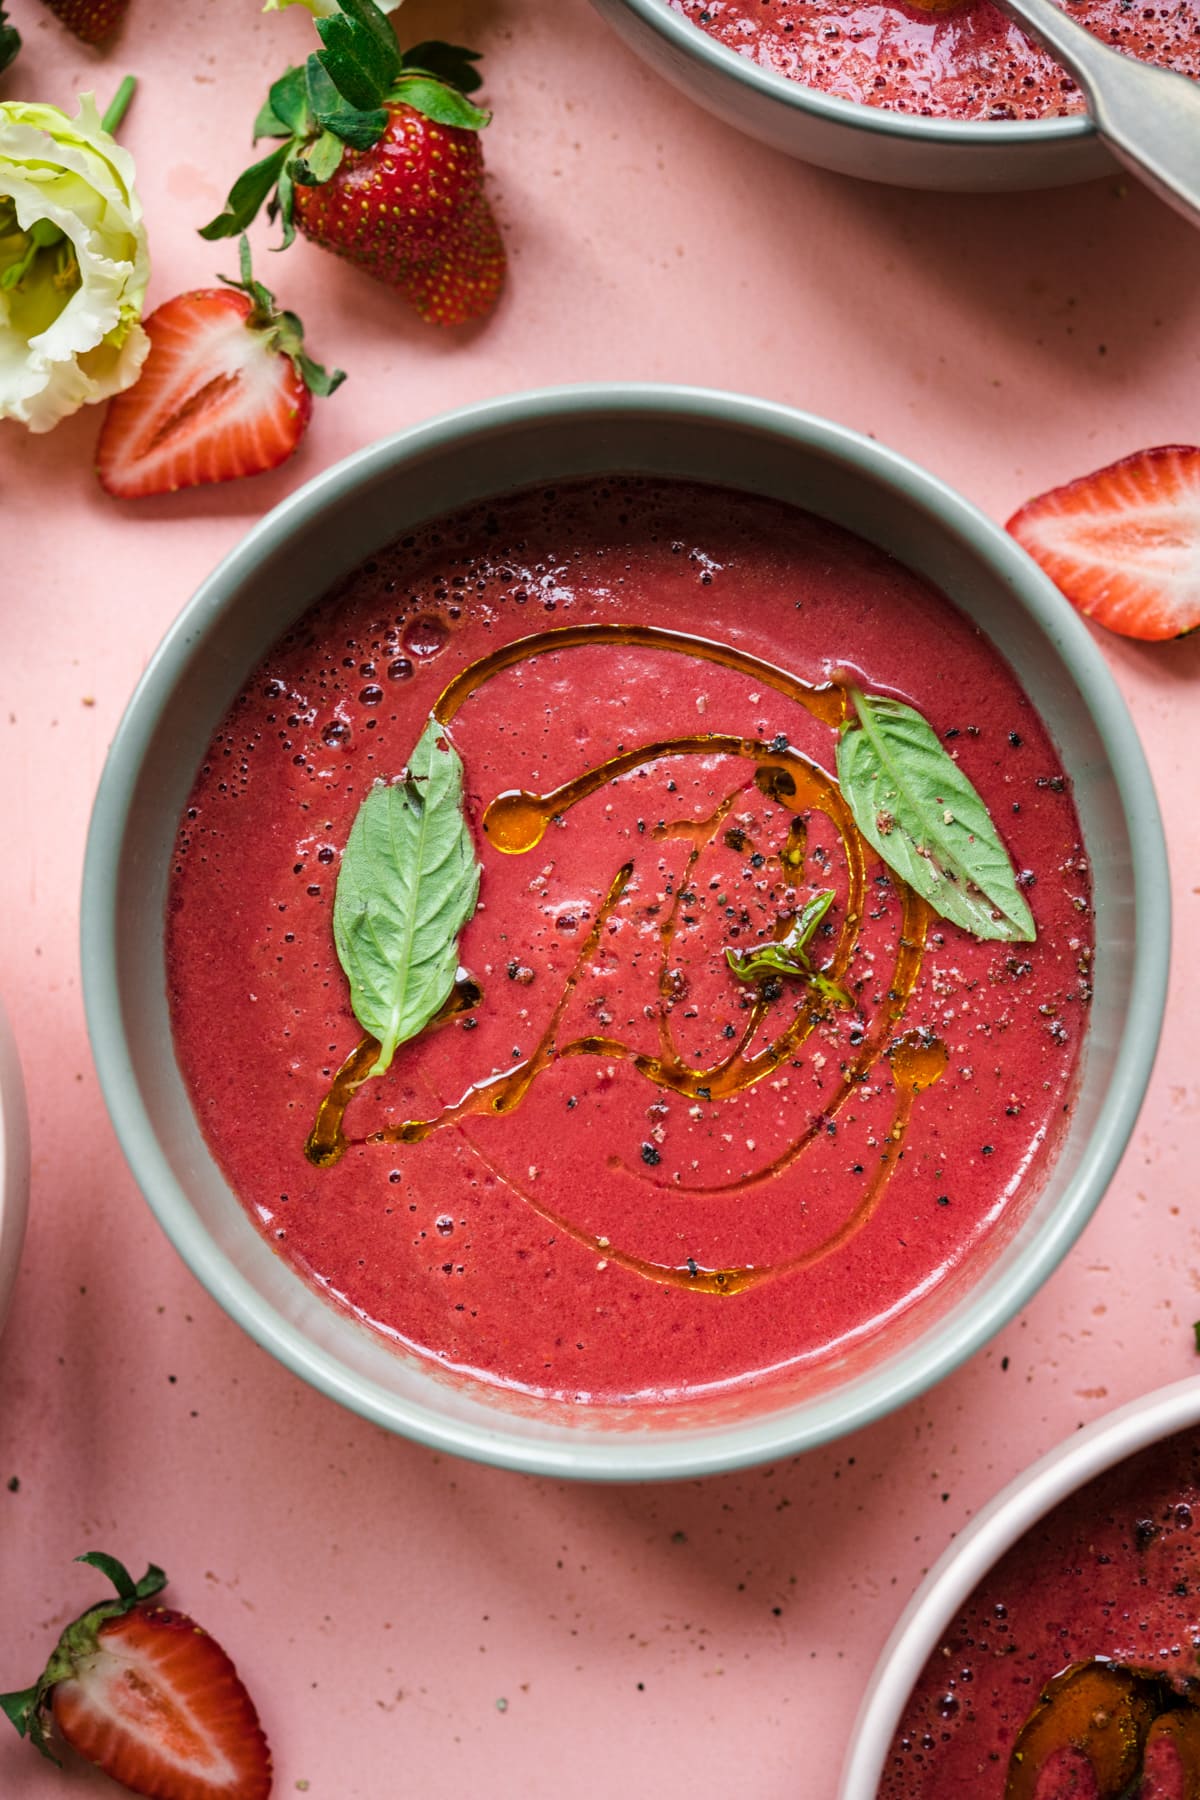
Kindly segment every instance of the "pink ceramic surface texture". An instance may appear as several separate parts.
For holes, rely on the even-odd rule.
[[[1001,520],[1030,493],[1140,446],[1200,435],[1200,237],[1128,183],[1033,196],[955,198],[878,189],[788,162],[692,109],[628,55],[583,0],[407,0],[404,30],[482,47],[497,117],[486,142],[492,188],[513,254],[513,282],[493,321],[459,336],[431,333],[384,290],[304,243],[275,259],[256,229],[260,266],[305,319],[315,350],[351,372],[293,464],[271,478],[139,506],[107,501],[89,469],[99,418],[87,413],[42,440],[0,425],[3,923],[0,980],[26,1064],[34,1179],[25,1258],[0,1352],[0,1687],[29,1681],[56,1630],[96,1587],[70,1557],[96,1547],[167,1566],[174,1596],[220,1635],[250,1680],[277,1753],[278,1792],[323,1800],[643,1798],[829,1800],[864,1681],[907,1596],[956,1530],[1012,1475],[1083,1421],[1196,1367],[1190,1322],[1200,1315],[1200,1087],[1194,1044],[1200,1001],[1200,836],[1195,801],[1200,640],[1155,648],[1103,641],[1142,732],[1161,794],[1172,855],[1177,938],[1171,1008],[1154,1085],[1125,1163],[1095,1222],[1028,1311],[988,1350],[931,1395],[845,1444],[772,1469],[663,1489],[568,1488],[447,1460],[356,1421],[273,1364],[200,1291],[159,1232],[117,1155],[88,1057],[77,976],[77,895],[86,821],[107,740],[145,660],[192,589],[262,510],[350,449],[448,406],[541,383],[628,378],[692,381],[772,396],[870,432],[944,476]],[[260,17],[257,0],[133,1],[127,30],[104,58],[75,45],[36,0],[9,0],[27,41],[0,94],[68,101],[80,85],[108,94],[128,67],[144,83],[123,135],[139,161],[156,262],[151,301],[234,269],[233,251],[196,237],[248,151],[248,126],[270,77],[309,42],[304,9]],[[0,1737],[0,1793],[8,1800],[113,1793],[100,1778],[43,1764]]]

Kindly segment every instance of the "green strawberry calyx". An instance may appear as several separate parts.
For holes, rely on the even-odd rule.
[[[322,47],[275,82],[255,123],[254,137],[281,140],[273,151],[243,172],[230,191],[224,211],[199,231],[208,240],[241,234],[266,203],[269,218],[282,220],[284,249],[295,239],[293,216],[296,186],[321,186],[335,174],[347,148],[363,151],[375,145],[387,130],[389,105],[404,104],[440,125],[477,131],[491,118],[468,97],[481,86],[476,53],[459,46],[429,40],[402,53],[390,23],[373,0],[338,0],[339,11],[315,20]]]
[[[337,369],[330,371],[310,357],[305,349],[303,325],[297,314],[279,308],[271,291],[254,277],[248,240],[243,232],[240,242],[240,281],[223,275],[217,276],[224,284],[248,296],[253,307],[246,319],[246,327],[263,335],[268,349],[286,355],[306,387],[317,397],[328,397],[345,379],[345,372]]]
[[[60,1682],[74,1677],[83,1662],[95,1652],[102,1626],[158,1594],[168,1582],[163,1570],[151,1564],[137,1583],[118,1560],[102,1552],[89,1552],[75,1559],[101,1570],[116,1588],[116,1598],[95,1605],[76,1618],[63,1631],[48,1662],[37,1682],[28,1689],[0,1695],[0,1707],[22,1737],[27,1737],[50,1761],[58,1763],[50,1742],[51,1717],[48,1702],[53,1688]]]

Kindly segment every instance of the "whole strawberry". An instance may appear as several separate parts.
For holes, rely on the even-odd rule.
[[[480,131],[490,118],[467,97],[481,85],[474,52],[430,41],[401,54],[391,26],[372,0],[338,0],[340,11],[316,21],[324,47],[275,83],[256,124],[255,136],[284,140],[234,184],[224,212],[200,233],[210,239],[242,231],[264,203],[282,220],[285,247],[297,230],[402,293],[428,323],[454,326],[486,315],[494,305],[504,279],[506,261],[503,242],[484,190]]]
[[[107,38],[122,21],[128,8],[129,0],[42,0],[73,34],[86,44],[95,45]]]
[[[299,186],[295,191],[294,217],[297,228],[314,242],[338,253],[404,294],[426,322],[451,326],[488,314],[495,302],[505,271],[505,250],[482,185],[483,157],[477,132],[440,124],[409,105],[391,103],[384,135],[369,150],[347,150],[332,178],[318,186]],[[403,229],[395,228],[397,205],[404,211]]]
[[[151,1565],[137,1584],[117,1559],[94,1551],[77,1559],[101,1569],[117,1590],[117,1598],[96,1605],[65,1628],[42,1676],[31,1689],[0,1696],[0,1706],[18,1730],[51,1760],[56,1736],[125,1787],[155,1800],[267,1800],[272,1786],[271,1755],[252,1701],[226,1652],[188,1616],[151,1603],[167,1582],[162,1570]]]

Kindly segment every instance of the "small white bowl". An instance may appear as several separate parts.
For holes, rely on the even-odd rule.
[[[837,1800],[876,1800],[882,1770],[907,1702],[931,1654],[968,1598],[995,1565],[1028,1530],[1073,1492],[1138,1452],[1200,1422],[1200,1377],[1191,1377],[1129,1403],[1073,1435],[1021,1474],[981,1511],[932,1568],[906,1608],[876,1664],[854,1727]]]
[[[4,1009],[0,1004],[0,1328],[6,1318],[11,1291],[16,1277],[26,1224],[29,1169],[29,1133],[24,1084],[15,1041]]]

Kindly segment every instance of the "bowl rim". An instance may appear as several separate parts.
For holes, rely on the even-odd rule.
[[[894,1628],[873,1669],[853,1730],[838,1790],[838,1800],[875,1800],[884,1762],[908,1698],[944,1630],[1000,1558],[1057,1505],[1093,1479],[1139,1451],[1200,1422],[1200,1376],[1190,1376],[1126,1403],[1068,1437],[1023,1470],[983,1507],[927,1573]]]
[[[602,383],[540,389],[466,405],[363,448],[313,478],[255,523],[182,608],[148,663],[114,735],[96,794],[84,863],[81,911],[82,984],[88,1028],[103,1096],[128,1165],[158,1221],[193,1274],[248,1335],[310,1384],[369,1420],[439,1450],[530,1473],[608,1481],[694,1477],[752,1466],[839,1438],[893,1411],[945,1377],[1005,1325],[1055,1269],[1101,1200],[1133,1129],[1150,1075],[1165,1007],[1170,929],[1170,898],[1165,843],[1150,771],[1124,700],[1088,628],[1014,538],[938,478],[858,432],[774,402],[707,389],[659,384]],[[519,1436],[498,1407],[488,1426],[448,1418],[436,1404],[414,1403],[371,1383],[316,1346],[262,1298],[200,1224],[162,1152],[134,1076],[114,958],[118,880],[131,801],[141,763],[168,696],[201,637],[223,616],[297,523],[335,510],[353,488],[474,437],[496,436],[572,418],[585,424],[640,417],[765,435],[888,488],[983,559],[1056,646],[1096,724],[1121,799],[1133,851],[1135,935],[1129,1016],[1111,1076],[1109,1102],[1062,1202],[966,1319],[961,1306],[900,1352],[900,1365],[864,1376],[818,1419],[807,1400],[746,1420],[652,1435],[635,1429],[592,1433],[577,1425],[552,1441]]]
[[[890,111],[832,95],[767,69],[721,44],[670,7],[665,0],[606,0],[632,13],[681,55],[705,65],[714,75],[739,81],[765,99],[838,126],[913,142],[995,148],[1005,147],[1063,142],[1093,137],[1096,129],[1088,112],[1030,120],[958,121]]]

